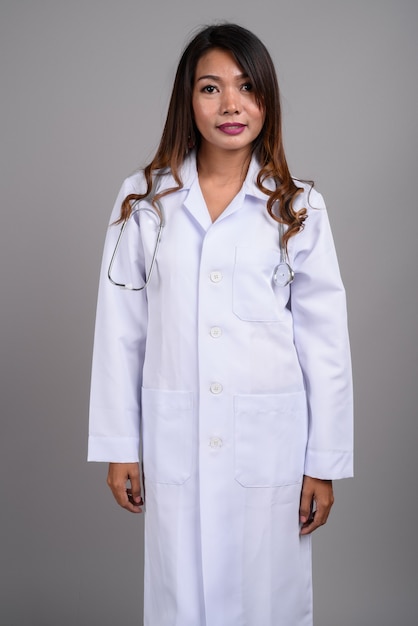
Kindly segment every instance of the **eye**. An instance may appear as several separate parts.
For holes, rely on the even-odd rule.
[[[245,82],[241,87],[242,90],[245,91],[249,92],[253,91],[253,85],[249,82]]]
[[[204,93],[212,94],[213,93],[216,91],[216,87],[213,85],[207,85],[203,87],[201,91]]]

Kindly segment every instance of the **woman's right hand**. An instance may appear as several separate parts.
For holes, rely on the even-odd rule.
[[[107,483],[111,490],[115,499],[120,506],[133,513],[142,513],[143,498],[141,496],[141,487],[139,463],[110,463],[107,478]]]

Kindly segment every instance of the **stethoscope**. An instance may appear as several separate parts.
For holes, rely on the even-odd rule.
[[[284,230],[284,225],[280,221],[279,226],[279,240],[280,260],[279,264],[275,267],[273,275],[273,281],[277,286],[282,287],[286,287],[294,280],[295,274],[287,259],[287,254],[285,248],[283,244]]]
[[[141,291],[146,288],[150,281],[154,267],[165,223],[164,211],[161,202],[154,199],[157,189],[159,176],[154,179],[150,194],[141,200],[136,201],[129,216],[123,221],[110,262],[108,270],[108,279],[113,285],[127,290],[136,291]],[[112,269],[126,229],[130,219],[139,211],[148,212],[158,219],[158,227],[156,236],[156,240],[150,266],[143,285],[139,287],[134,287],[132,283],[122,283],[118,282],[112,278]],[[139,206],[138,203],[147,200],[153,202],[159,211],[154,208],[143,206]]]
[[[141,291],[146,288],[150,281],[155,264],[165,222],[164,211],[161,202],[154,199],[157,187],[157,177],[155,178],[150,194],[141,200],[136,202],[136,204],[143,201],[153,201],[158,210],[149,207],[139,206],[134,207],[128,217],[123,221],[110,262],[108,270],[108,279],[114,286],[131,291]],[[112,271],[116,257],[129,221],[134,215],[141,211],[152,213],[158,220],[158,227],[156,236],[156,240],[150,266],[143,285],[135,288],[132,283],[124,283],[118,282],[112,278]],[[279,287],[287,287],[294,279],[295,274],[287,259],[287,254],[283,245],[284,227],[283,223],[278,223],[279,239],[280,261],[273,271],[273,283]]]

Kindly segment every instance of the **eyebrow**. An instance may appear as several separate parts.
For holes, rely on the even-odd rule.
[[[196,79],[196,82],[207,79],[216,81],[221,82],[222,78],[218,76],[209,74],[205,74],[207,75],[203,75]],[[238,80],[247,79],[250,77],[245,73],[243,73],[236,76],[237,81]]]

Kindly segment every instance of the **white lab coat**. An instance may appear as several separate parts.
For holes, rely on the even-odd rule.
[[[305,186],[296,206],[309,208],[304,230],[289,241],[289,258],[296,275],[291,287],[277,287],[272,280],[275,266],[279,263],[278,228],[265,209],[266,197],[254,184],[258,166],[254,158],[241,191],[216,221],[212,224],[199,185],[194,154],[190,155],[182,168],[183,188],[162,199],[166,221],[154,272],[147,290],[135,293],[111,286],[106,273],[120,227],[111,226],[107,234],[99,292],[93,363],[90,422],[89,461],[136,462],[142,433],[146,501],[145,574],[145,626],[312,626],[310,536],[299,536],[298,508],[303,474],[332,480],[352,474],[352,419],[351,374],[345,299],[326,210],[321,195]],[[135,283],[152,258],[157,221],[152,214],[143,213],[132,219],[114,271],[116,280]],[[123,197],[146,189],[141,172],[124,181],[110,221],[117,219]],[[167,173],[161,188],[176,186]]]

